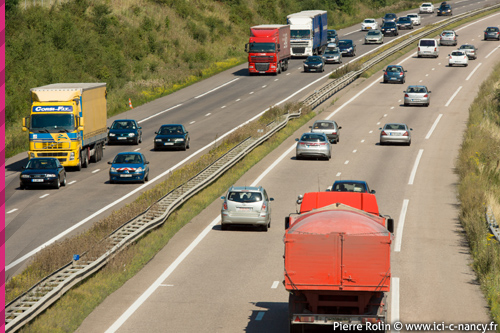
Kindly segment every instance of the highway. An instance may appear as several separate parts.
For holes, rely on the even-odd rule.
[[[476,95],[480,84],[500,57],[499,42],[481,40],[485,26],[499,26],[499,13],[455,29],[459,35],[459,44],[472,43],[479,48],[478,59],[470,61],[469,67],[447,67],[447,55],[454,47],[441,47],[438,59],[417,58],[415,51],[394,62],[402,65],[408,70],[406,84],[383,84],[381,74],[359,80],[339,94],[334,105],[327,101],[324,105],[325,110],[314,119],[334,119],[342,126],[340,143],[333,146],[331,161],[295,160],[294,139],[307,131],[313,120],[304,126],[241,178],[235,185],[254,184],[263,185],[274,200],[272,207],[272,226],[266,234],[249,228],[233,228],[221,232],[219,222],[221,202],[217,200],[181,230],[157,256],[138,274],[108,298],[85,320],[77,332],[287,332],[288,295],[283,286],[283,248],[284,218],[295,211],[297,196],[306,192],[324,190],[337,179],[365,179],[376,192],[381,213],[390,215],[395,219],[396,227],[392,256],[392,288],[389,297],[388,320],[409,323],[489,323],[488,309],[470,265],[469,249],[458,220],[457,181],[454,165],[468,117],[468,107]],[[388,122],[404,122],[412,128],[412,146],[382,146],[378,144],[379,128]],[[402,106],[403,92],[408,84],[425,84],[432,90],[430,107],[406,107]]]
[[[298,100],[327,81],[327,73],[302,73],[302,59],[294,59],[286,72],[278,76],[248,76],[245,64],[236,67],[167,96],[107,120],[109,126],[114,119],[131,118],[138,120],[143,128],[143,143],[138,146],[107,146],[102,160],[79,172],[68,172],[68,186],[59,190],[42,189],[23,191],[19,189],[19,172],[27,160],[26,153],[20,154],[7,160],[6,167],[6,265],[7,279],[19,273],[29,258],[47,244],[84,231],[95,222],[135,199],[142,191],[165,179],[171,169],[197,158],[212,146],[212,142],[275,104]],[[145,185],[135,184],[109,184],[108,163],[118,152],[140,149],[150,161],[150,182]],[[152,150],[154,133],[162,123],[183,123],[191,135],[191,149],[185,152],[156,152]],[[357,25],[338,32],[341,37],[352,38],[357,44],[357,57],[379,46],[360,44],[365,32],[360,32]],[[494,1],[460,1],[454,9],[455,14],[482,7]],[[434,15],[422,15],[422,25],[443,19]],[[339,65],[328,65],[332,70]],[[386,42],[396,37],[386,37]],[[343,62],[351,60],[346,57]]]

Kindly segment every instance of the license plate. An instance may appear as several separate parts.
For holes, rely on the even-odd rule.
[[[252,207],[238,207],[238,211],[251,211],[252,209]]]
[[[390,136],[399,136],[399,133],[389,133]]]
[[[123,178],[132,177],[132,175],[130,174],[123,174],[121,175],[119,176],[121,177],[125,177]]]
[[[118,137],[118,140],[124,140],[127,138],[125,137]]]
[[[45,180],[41,179],[32,179],[32,182],[42,182]]]
[[[367,30],[371,29],[371,27],[366,27]]]
[[[169,142],[165,142],[164,145],[172,145],[175,143]]]
[[[310,71],[316,71],[316,69],[310,69]]]
[[[392,80],[396,80],[398,78],[393,77],[389,78]]]

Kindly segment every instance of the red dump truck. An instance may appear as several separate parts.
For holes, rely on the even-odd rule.
[[[288,62],[291,57],[290,46],[290,25],[260,25],[249,28],[251,35],[248,42],[245,46],[245,50],[248,54],[248,67],[250,75],[258,73],[272,73],[276,75],[288,69]]]
[[[304,332],[326,325],[331,326],[333,330],[346,331],[375,330],[385,332],[386,326],[386,293],[390,291],[390,280],[391,276],[390,255],[394,221],[390,217],[380,215],[375,195],[370,193],[338,192],[311,192],[299,197],[300,211],[296,214],[290,214],[285,220],[284,285],[289,293],[289,325],[291,333]]]

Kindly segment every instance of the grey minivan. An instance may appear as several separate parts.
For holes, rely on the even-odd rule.
[[[256,187],[250,187],[246,186],[242,187],[231,186],[228,191],[226,196],[222,196],[223,203],[221,211],[221,230],[227,230],[229,225],[237,225],[241,224],[246,225],[252,225],[260,227],[262,231],[267,231],[271,224],[271,211],[270,202],[274,200],[273,198],[269,198],[267,193],[262,186]]]

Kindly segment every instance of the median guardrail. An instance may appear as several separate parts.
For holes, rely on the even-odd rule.
[[[268,125],[265,133],[256,138],[248,138],[236,146],[223,156],[182,185],[171,191],[141,214],[114,231],[105,239],[107,250],[104,254],[97,258],[91,258],[85,253],[77,260],[71,262],[40,281],[26,292],[7,304],[5,311],[5,326],[6,332],[15,332],[29,322],[55,302],[67,291],[80,282],[92,275],[105,265],[113,256],[132,242],[141,237],[146,233],[164,223],[170,214],[178,207],[221,175],[244,157],[251,151],[278,131],[286,126],[289,120],[300,116],[300,112],[285,115],[281,120]],[[444,21],[431,29],[418,33],[381,53],[363,64],[360,70],[350,72],[319,89],[305,99],[303,103],[314,108],[359,77],[362,73],[387,57],[425,36],[433,33],[445,26],[458,20],[500,7],[499,4],[468,12]]]

